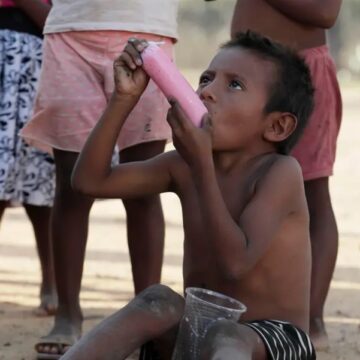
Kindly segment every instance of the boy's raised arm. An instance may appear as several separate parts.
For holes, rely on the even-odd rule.
[[[339,13],[342,1],[343,0],[266,0],[269,4],[287,16],[299,22],[309,25],[322,28],[331,28],[334,24]]]
[[[109,198],[115,197],[122,198],[133,198],[168,191],[171,183],[171,176],[168,164],[169,155],[163,155],[146,161],[124,164],[111,168],[111,162],[112,156],[119,133],[129,114],[135,106],[148,83],[148,78],[141,66],[141,58],[135,46],[142,48],[141,42],[136,41],[127,46],[124,51],[114,63],[115,83],[115,91],[103,115],[91,133],[83,149],[75,166],[72,178],[72,185],[75,189],[92,197]]]

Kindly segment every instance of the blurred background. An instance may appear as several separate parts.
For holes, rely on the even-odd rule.
[[[359,163],[360,145],[359,137],[360,131],[360,0],[343,0],[342,10],[336,25],[329,33],[329,45],[337,65],[344,105],[344,115],[338,142],[337,157],[334,174],[330,183],[333,203],[339,227],[340,241],[338,260],[325,311],[325,316],[331,343],[331,350],[317,354],[319,360],[351,360],[360,359],[360,242],[359,216],[360,192],[360,168]],[[0,360],[33,360],[35,356],[33,346],[37,339],[48,332],[52,324],[52,318],[35,318],[31,311],[37,306],[40,275],[33,232],[22,208],[16,207],[6,212],[1,226],[0,243]],[[132,277],[126,239],[125,213],[120,200],[97,201],[91,213],[89,235],[81,297],[85,318],[84,330],[86,331],[103,318],[127,303],[133,295]],[[200,72],[205,68],[220,44],[229,38],[230,22],[235,0],[219,0],[207,2],[203,0],[180,0],[179,25],[180,40],[176,48],[176,61],[181,70],[191,83],[196,86]],[[162,281],[177,291],[182,292],[182,262],[183,242],[182,215],[179,201],[173,193],[162,195],[166,224],[166,245]]]
[[[236,0],[219,0],[207,2],[202,0],[184,0],[180,1],[179,23],[180,42],[177,46],[177,63],[182,68],[189,68],[202,70],[207,65],[210,58],[220,44],[229,38],[229,28],[233,10]],[[345,82],[360,81],[360,0],[344,0],[341,11],[336,24],[329,32],[328,40],[332,54],[337,64],[339,78],[341,82]]]

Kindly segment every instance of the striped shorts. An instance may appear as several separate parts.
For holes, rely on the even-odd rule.
[[[252,329],[258,334],[263,341],[268,355],[268,359],[273,360],[312,360],[316,359],[316,355],[315,350],[308,335],[305,332],[288,322],[273,320],[260,320],[262,321],[257,321],[242,323]]]

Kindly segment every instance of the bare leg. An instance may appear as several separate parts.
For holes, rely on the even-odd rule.
[[[328,341],[323,318],[324,306],[329,289],[336,262],[338,246],[338,234],[336,222],[330,198],[329,190],[328,177],[304,182],[310,214],[310,232],[312,248],[312,272],[311,287],[310,322],[310,334],[315,347],[319,349],[328,346]]]
[[[8,206],[9,202],[5,200],[1,200],[0,203],[0,221],[1,221],[6,208]]]
[[[35,314],[39,316],[54,315],[57,308],[57,298],[54,275],[53,257],[49,231],[51,212],[51,208],[46,206],[37,206],[26,204],[24,204],[24,207],[33,227],[34,231],[41,268],[42,280],[40,292],[40,306],[35,310]]]
[[[127,222],[128,242],[132,268],[135,290],[136,294],[153,284],[160,282],[163,257],[164,239],[164,219],[159,195],[140,199],[123,201],[127,216]],[[120,162],[124,163],[127,162],[144,160],[155,156],[163,152],[165,145],[165,141],[157,141],[137,145],[121,151],[120,156]]]
[[[78,154],[54,149],[54,153],[56,169],[56,190],[51,223],[51,235],[53,243],[55,272],[55,277],[59,303],[54,326],[46,340],[37,344],[36,348],[38,352],[57,354],[66,351],[66,347],[63,348],[56,343],[71,343],[79,337],[81,333],[81,328],[83,319],[79,301],[79,297],[82,275],[84,258],[88,229],[88,219],[93,200],[72,190],[70,180],[72,171]]]
[[[153,285],[139,294],[126,306],[108,318],[103,321],[92,330],[65,354],[62,360],[91,360],[100,359],[104,360],[119,359],[124,359],[143,344],[148,341],[160,336],[178,324],[183,313],[184,305],[184,299],[169,288],[162,285]]]
[[[263,343],[259,336],[250,327],[224,319],[215,322],[208,331],[202,345],[202,349],[200,359],[205,360],[224,360],[228,359],[249,360],[263,360],[267,359],[266,351]]]

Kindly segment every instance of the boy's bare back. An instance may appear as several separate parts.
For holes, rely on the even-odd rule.
[[[336,19],[341,4],[341,0],[318,1],[314,0],[307,1],[299,0],[238,0],[234,11],[232,23],[232,33],[243,31],[252,30],[265,35],[285,45],[287,45],[297,50],[320,46],[326,44],[325,30],[333,25]]]

